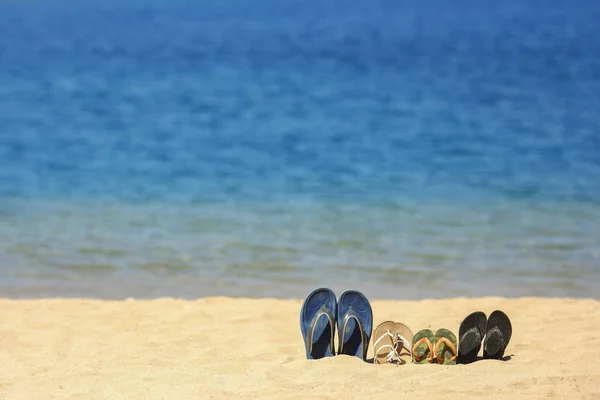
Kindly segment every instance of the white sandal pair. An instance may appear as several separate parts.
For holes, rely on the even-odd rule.
[[[392,363],[400,365],[410,363],[412,358],[411,347],[413,332],[406,325],[392,321],[384,321],[375,330],[373,335],[374,341],[373,347],[374,351],[374,364],[379,364]]]

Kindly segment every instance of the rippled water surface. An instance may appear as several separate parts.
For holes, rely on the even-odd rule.
[[[471,1],[280,1],[168,2],[164,0],[120,2],[0,1],[0,296],[23,297],[58,296],[130,297],[231,295],[301,297],[317,286],[358,289],[373,297],[406,298],[494,295],[600,296],[600,275],[600,23],[600,3],[584,0],[576,7],[566,1],[512,1],[496,4]]]

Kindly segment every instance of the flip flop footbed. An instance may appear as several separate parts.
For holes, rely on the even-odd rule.
[[[410,351],[412,344],[412,339],[413,335],[411,330],[404,324],[391,321],[385,321],[376,328],[373,335],[374,364],[383,364],[391,362],[395,363],[404,364],[410,360]]]
[[[418,332],[413,336],[412,345],[412,358],[414,363],[422,364],[423,363],[431,363],[433,360],[433,353],[434,333],[429,329],[423,329]]]
[[[457,352],[457,343],[456,336],[450,330],[442,328],[437,330],[435,334],[435,344],[434,350],[436,359],[438,364],[451,365],[456,364]]]
[[[326,307],[323,307],[314,317],[310,324],[306,340],[307,358],[319,359],[328,356],[335,356],[334,349],[333,339],[335,336],[335,320],[332,314]]]
[[[399,341],[398,345],[397,350],[400,360],[400,364],[405,364],[411,361],[411,351],[413,336],[414,336],[412,330],[407,326],[401,323],[396,323],[396,334],[399,335],[406,340],[406,343]]]
[[[334,342],[335,332],[335,320],[336,302],[335,295],[330,289],[322,288],[314,291],[308,295],[302,307],[300,314],[300,322],[301,330],[304,340],[307,359],[318,359],[329,356],[335,356]]]
[[[396,329],[394,321],[386,321],[378,325],[373,334],[374,364],[384,364],[389,362],[388,357],[394,346],[394,339],[396,335]]]
[[[365,360],[367,355],[368,347],[372,332],[372,323],[373,319],[371,305],[365,296],[361,293],[353,290],[350,290],[343,293],[339,299],[337,313],[338,337],[338,354],[344,354],[358,357]]]

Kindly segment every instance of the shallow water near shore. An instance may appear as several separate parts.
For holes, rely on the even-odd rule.
[[[93,202],[16,203],[2,219],[3,280],[0,289],[4,295],[21,297],[56,296],[88,296],[113,298],[170,296],[192,298],[210,295],[300,297],[316,286],[327,285],[339,291],[355,287],[377,298],[410,298],[499,295],[506,296],[545,296],[596,297],[598,293],[595,283],[599,277],[596,226],[598,211],[594,205],[582,206],[570,212],[558,206],[518,203],[494,205],[429,203],[398,204],[366,203],[357,204],[301,202],[232,204],[116,204]]]
[[[584,1],[584,7],[572,7],[564,0],[545,5],[525,1],[483,5],[465,0],[451,5],[434,0],[401,4],[382,2],[230,2],[226,4],[149,1],[92,3],[56,0],[0,3],[0,297],[87,296],[109,298],[170,296],[192,298],[212,295],[302,297],[316,286],[357,289],[377,298],[417,298],[484,295],[598,297],[600,276],[600,50],[600,8],[596,2]]]

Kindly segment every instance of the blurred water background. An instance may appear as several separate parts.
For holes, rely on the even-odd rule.
[[[425,1],[331,0],[142,0],[94,2],[90,0],[0,0],[0,297],[85,296],[108,298],[171,296],[193,298],[210,295],[302,297],[315,287],[354,288],[376,298],[415,298],[483,295],[600,297],[600,1]]]

